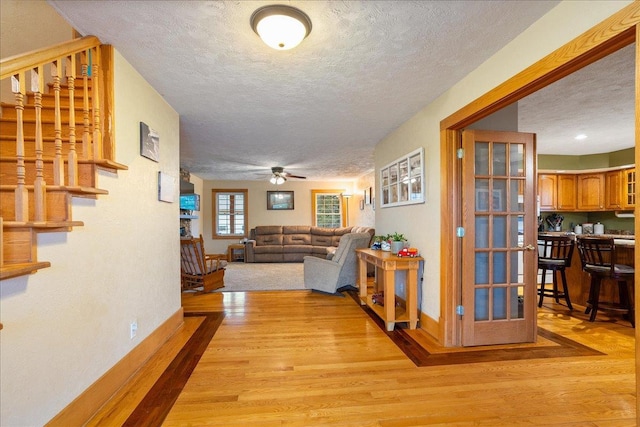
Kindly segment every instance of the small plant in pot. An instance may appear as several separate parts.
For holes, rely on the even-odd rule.
[[[391,247],[391,252],[396,255],[399,251],[403,249],[407,240],[403,234],[399,233],[395,232],[397,233],[390,234],[387,236]]]

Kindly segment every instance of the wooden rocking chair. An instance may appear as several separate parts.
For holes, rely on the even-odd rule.
[[[202,236],[198,238],[181,239],[181,285],[182,291],[191,290],[202,287],[204,292],[209,292],[224,287],[224,275],[227,262],[224,254],[205,254]]]

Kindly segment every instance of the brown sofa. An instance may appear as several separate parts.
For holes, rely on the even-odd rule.
[[[372,239],[376,231],[369,227],[358,227],[326,228],[311,226],[258,226],[250,230],[250,237],[245,246],[245,262],[303,262],[305,256],[315,256],[323,259],[337,247],[342,236],[348,233],[356,232],[361,233],[369,233]]]

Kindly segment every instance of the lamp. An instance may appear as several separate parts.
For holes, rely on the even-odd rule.
[[[305,13],[298,9],[290,6],[282,5],[269,5],[257,9],[252,15],[250,19],[250,23],[253,30],[258,34],[265,44],[277,50],[286,50],[291,49],[301,43],[303,39],[307,37],[311,31],[312,27],[311,20]]]
[[[345,211],[346,225],[348,228],[349,224],[349,198],[353,196],[352,195],[351,193],[348,193],[344,192],[346,193],[341,193],[341,197],[344,199],[346,199],[344,203],[345,207]]]

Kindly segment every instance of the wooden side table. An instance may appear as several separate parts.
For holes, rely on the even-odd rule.
[[[228,246],[227,255],[227,261],[229,262],[240,261],[244,261],[245,253],[245,244],[232,244]]]
[[[359,293],[361,305],[367,305],[385,322],[387,331],[393,331],[396,322],[409,322],[409,329],[416,329],[418,320],[417,301],[418,269],[422,257],[399,257],[386,251],[367,249],[356,249],[359,262]],[[381,273],[384,288],[385,302],[384,307],[373,303],[371,294],[367,292],[367,264],[373,264]],[[395,270],[401,270],[406,272],[406,307],[395,307]]]

